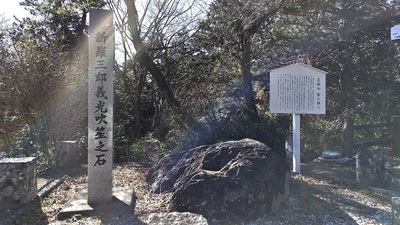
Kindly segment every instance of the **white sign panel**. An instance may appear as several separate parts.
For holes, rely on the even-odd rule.
[[[392,27],[391,30],[391,40],[396,40],[400,39],[400,25],[396,25]]]
[[[270,76],[270,111],[273,113],[285,113],[308,114],[325,114],[325,103],[326,99],[325,92],[326,87],[325,86],[326,81],[325,77],[326,73],[325,72],[304,64],[294,64],[294,65],[283,67],[271,71]]]

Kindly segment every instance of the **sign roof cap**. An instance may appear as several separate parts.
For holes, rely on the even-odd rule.
[[[289,65],[274,69],[270,70],[271,74],[273,72],[275,72],[279,70],[284,70],[294,67],[304,67],[306,69],[313,70],[320,73],[325,74],[327,74],[327,72],[316,68],[309,65],[307,65],[303,63],[297,63]]]

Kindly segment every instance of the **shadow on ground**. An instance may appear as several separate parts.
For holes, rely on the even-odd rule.
[[[0,207],[0,225],[9,225],[14,224],[12,225],[27,224],[33,224],[44,225],[49,224],[46,215],[42,210],[40,199],[37,196],[32,202],[24,204],[19,204],[7,203],[7,209]]]

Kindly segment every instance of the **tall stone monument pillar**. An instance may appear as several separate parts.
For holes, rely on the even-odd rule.
[[[113,78],[114,52],[114,39],[113,12],[110,10],[94,9],[90,9],[89,25],[89,75],[88,80],[89,84],[88,99],[88,203],[102,203],[112,201],[112,176],[113,154]]]
[[[127,213],[131,214],[134,210],[136,198],[132,189],[122,190],[124,189],[112,190],[113,149],[113,110],[114,76],[113,72],[114,60],[114,42],[115,44],[113,21],[113,14],[112,10],[93,9],[89,9],[89,61],[88,92],[88,188],[87,192],[78,193],[67,203],[57,216],[60,220],[75,214],[90,215],[97,210],[113,210],[109,212]]]

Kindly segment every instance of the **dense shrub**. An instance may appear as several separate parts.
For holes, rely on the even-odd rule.
[[[271,115],[266,113],[255,118],[252,118],[247,110],[243,109],[238,109],[235,113],[218,120],[210,120],[193,124],[187,130],[175,130],[171,132],[166,141],[166,148],[172,151],[182,151],[196,146],[216,143],[221,141],[238,140],[245,138],[250,138],[262,142],[266,144],[283,156],[285,155],[284,145],[289,129],[290,121],[287,115]]]

